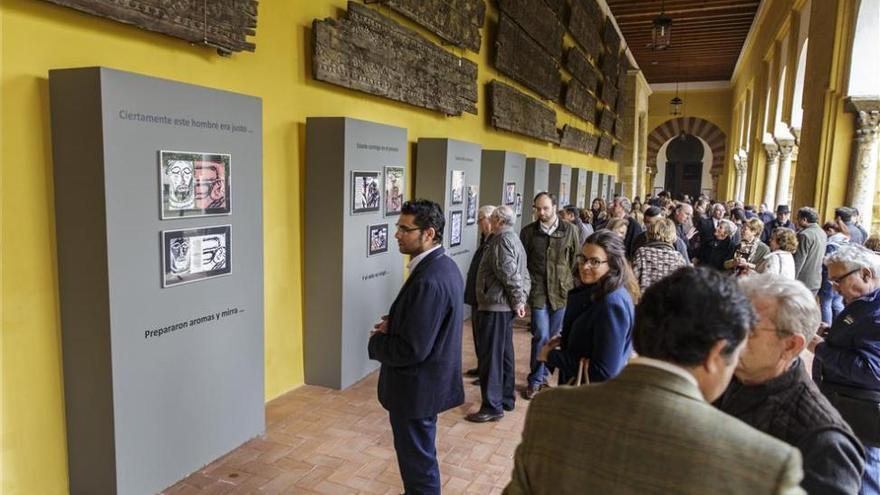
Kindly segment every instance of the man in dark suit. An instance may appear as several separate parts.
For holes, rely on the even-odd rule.
[[[790,230],[795,231],[795,225],[790,220],[790,209],[788,205],[781,204],[777,206],[776,213],[776,218],[765,224],[765,228],[761,238],[762,242],[769,245],[769,240],[772,233],[775,229],[781,227],[790,229]]]
[[[700,262],[706,262],[709,258],[712,248],[712,241],[715,240],[715,232],[719,224],[724,217],[726,212],[724,203],[718,202],[713,204],[707,217],[700,219],[699,223],[697,227],[700,239],[699,240],[700,246],[696,256]]]
[[[397,225],[396,237],[400,252],[412,256],[409,266],[410,274],[389,311],[374,328],[368,344],[369,357],[381,363],[378,390],[379,401],[389,414],[400,471],[406,494],[439,494],[441,485],[435,445],[437,413],[463,404],[464,398],[461,370],[463,303],[463,281],[457,266],[446,254],[441,244],[445,221],[440,205],[426,200],[415,200],[404,204]]]

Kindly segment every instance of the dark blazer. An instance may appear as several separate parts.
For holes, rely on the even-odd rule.
[[[381,363],[378,387],[378,399],[385,409],[408,418],[426,418],[464,403],[464,396],[461,372],[463,305],[463,281],[458,268],[441,247],[420,261],[401,289],[389,312],[387,333],[376,333],[370,339],[368,345],[369,357]]]
[[[627,258],[630,259],[634,256],[635,250],[635,238],[645,230],[633,217],[627,217],[628,225],[626,235],[624,239],[624,243]]]
[[[588,374],[591,382],[601,382],[617,376],[626,364],[632,350],[632,342],[634,318],[634,305],[631,297],[625,287],[620,287],[596,302],[592,298],[597,285],[591,284],[571,290],[569,294],[561,334],[561,350],[553,350],[548,357],[548,365],[560,367],[560,381],[564,382],[576,374],[580,358],[585,357],[590,359]]]

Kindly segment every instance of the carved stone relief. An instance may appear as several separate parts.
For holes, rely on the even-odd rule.
[[[606,79],[606,80],[602,87],[602,93],[601,97],[603,101],[607,105],[613,109],[615,108],[618,94],[618,90],[611,81],[611,79]]]
[[[479,53],[481,45],[480,29],[484,24],[486,8],[484,0],[384,0],[382,3],[424,27],[444,40],[454,45]]]
[[[596,97],[589,93],[581,83],[572,78],[567,85],[564,103],[565,109],[574,114],[589,122],[594,122],[596,115],[596,107],[597,101]]]
[[[599,78],[599,74],[581,51],[575,47],[571,47],[566,51],[565,60],[565,67],[572,75],[575,78],[583,84],[585,88],[594,93],[596,92],[598,82]]]
[[[561,77],[557,63],[551,56],[518,25],[507,15],[507,14],[501,13],[500,15],[495,57],[495,66],[497,70],[538,93],[541,97],[554,101],[558,101],[561,93]]]
[[[347,13],[340,19],[315,20],[313,24],[313,75],[315,79],[352,89],[452,115],[459,115],[463,112],[477,114],[477,65],[469,60],[458,57],[392,20],[360,4],[349,2]]]
[[[617,144],[612,147],[611,159],[616,162],[620,163],[622,161],[624,150],[622,142]]]
[[[601,117],[599,127],[602,131],[610,133],[612,130],[615,122],[616,116],[609,108],[604,108],[601,113]]]
[[[488,85],[489,105],[489,118],[492,126],[497,128],[524,135],[549,142],[558,143],[559,139],[556,128],[556,113],[552,108],[504,83],[494,80]]]
[[[621,41],[620,37],[613,23],[612,19],[609,16],[605,21],[603,32],[603,42],[607,51],[615,52],[619,52]]]
[[[44,0],[52,3],[127,24],[131,24],[143,29],[176,37],[195,44],[203,44],[216,48],[222,52],[255,51],[255,44],[247,41],[247,36],[254,36],[257,23],[257,0],[215,0],[208,2],[156,0]]]
[[[612,146],[613,144],[611,136],[603,133],[599,141],[597,152],[597,154],[600,158],[609,159],[611,155]]]
[[[559,21],[555,12],[541,0],[498,0],[499,10],[510,17],[520,28],[536,42],[551,56],[558,62],[562,56],[563,37],[565,31],[564,27]]]
[[[566,123],[561,131],[560,147],[589,154],[595,154],[598,140],[598,136],[571,126]]]
[[[614,135],[618,140],[622,140],[624,135],[624,120],[619,117],[615,119],[614,126]]]
[[[568,23],[568,29],[572,36],[575,40],[593,60],[598,60],[601,42],[599,34],[602,19],[600,10],[597,18],[594,12],[584,5],[594,3],[594,0],[574,0],[570,6],[570,13]]]

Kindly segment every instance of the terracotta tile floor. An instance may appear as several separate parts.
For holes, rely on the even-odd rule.
[[[386,412],[376,400],[377,371],[343,392],[314,386],[301,386],[266,405],[267,432],[252,440],[165,490],[164,495],[245,494],[398,494],[403,492]],[[487,494],[501,493],[510,478],[514,451],[519,442],[528,403],[518,396],[516,411],[506,413],[504,420],[495,423],[475,424],[463,420],[465,415],[479,408],[480,390],[465,377],[466,400],[463,405],[439,415],[437,445],[444,494],[470,493]],[[514,329],[518,392],[525,382],[528,366],[530,336],[523,322],[518,321]],[[466,321],[464,331],[463,356],[465,369],[475,366],[470,324]]]

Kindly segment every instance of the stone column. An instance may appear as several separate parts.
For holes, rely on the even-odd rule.
[[[767,171],[763,201],[767,205],[769,210],[775,210],[776,205],[775,198],[778,176],[778,168],[779,164],[778,160],[779,154],[779,150],[778,145],[774,142],[765,142],[764,146],[767,157],[766,167]]]
[[[745,202],[746,193],[748,181],[748,153],[744,149],[740,148],[738,152],[739,157],[742,170],[742,184],[740,190],[741,193],[738,199],[740,201]]]
[[[738,153],[734,153],[733,157],[735,176],[734,189],[733,200],[740,200],[742,189],[742,175],[743,177],[741,164],[740,157]]]
[[[790,184],[792,161],[792,153],[794,150],[795,144],[793,139],[778,140],[779,164],[779,174],[777,182],[776,195],[776,205],[782,204],[789,205],[790,201]]]
[[[856,207],[860,211],[862,225],[870,229],[872,225],[874,200],[880,150],[878,144],[878,127],[880,127],[880,100],[874,99],[865,99],[852,97],[847,100],[847,109],[856,113],[856,130],[855,135],[856,145],[853,149],[854,156],[852,162],[852,168],[850,172],[848,193],[847,197],[849,205]]]

